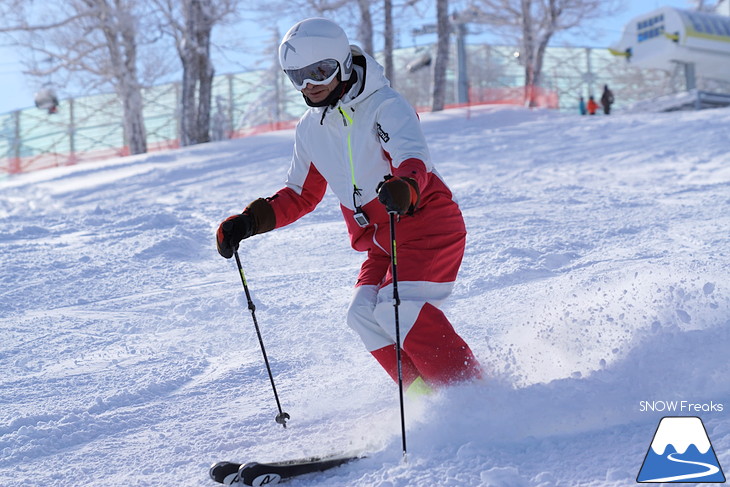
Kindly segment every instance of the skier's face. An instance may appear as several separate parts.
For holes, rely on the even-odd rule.
[[[301,91],[310,101],[314,103],[318,103],[324,101],[329,95],[336,87],[339,81],[335,77],[329,84],[323,85],[315,85],[308,83]]]

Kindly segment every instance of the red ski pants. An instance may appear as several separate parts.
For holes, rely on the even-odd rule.
[[[403,380],[406,387],[419,377],[433,387],[480,377],[479,364],[466,342],[460,337],[438,306],[450,295],[464,253],[465,233],[409,241],[397,247],[399,306],[399,327],[402,346],[401,361]],[[363,265],[348,313],[348,325],[358,333],[366,347],[392,378],[397,381],[397,368],[395,344],[395,314],[392,295],[391,257],[385,253],[371,251]]]

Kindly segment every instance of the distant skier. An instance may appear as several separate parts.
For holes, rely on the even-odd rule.
[[[293,155],[285,187],[270,197],[256,199],[239,215],[231,216],[221,223],[216,235],[218,251],[224,258],[230,258],[242,239],[288,225],[313,210],[323,198],[328,184],[337,197],[349,232],[352,248],[368,253],[358,276],[347,316],[347,324],[358,333],[367,349],[392,377],[397,380],[396,358],[388,209],[398,212],[397,235],[402,372],[405,387],[439,386],[480,377],[480,367],[470,348],[456,332],[439,306],[451,293],[464,252],[466,230],[461,212],[448,187],[435,170],[416,112],[404,98],[390,87],[381,66],[360,48],[350,44],[342,28],[327,19],[312,18],[297,23],[286,33],[279,47],[279,59],[282,68],[310,108],[300,120],[296,130]]]
[[[595,115],[599,107],[598,103],[596,103],[596,102],[593,95],[590,95],[589,98],[587,105],[587,111],[589,115]]]
[[[610,114],[611,106],[614,102],[614,96],[612,92],[609,88],[608,85],[604,85],[604,89],[600,100],[603,110],[606,115]]]
[[[580,115],[586,115],[587,111],[585,100],[583,96],[580,96],[579,101],[578,107]]]

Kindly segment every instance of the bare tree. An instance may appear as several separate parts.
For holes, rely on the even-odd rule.
[[[508,35],[516,38],[520,46],[520,62],[524,65],[526,95],[527,103],[534,106],[535,87],[540,86],[545,51],[551,39],[557,32],[580,28],[589,20],[602,17],[616,10],[622,0],[472,0],[471,13],[482,22],[490,24]]]
[[[448,64],[451,27],[448,10],[449,6],[448,0],[436,0],[437,20],[437,42],[436,57],[434,65],[433,91],[432,100],[432,111],[439,111],[443,110],[445,104],[446,88],[446,69]]]
[[[370,7],[375,3],[371,0],[289,0],[285,1],[275,0],[251,0],[252,9],[260,10],[265,15],[270,15],[271,10],[279,11],[292,18],[292,23],[310,16],[326,16],[339,23],[347,31],[356,27],[358,44],[364,51],[372,55],[374,51],[374,29],[373,12]],[[351,40],[356,39],[351,36]]]
[[[695,10],[699,12],[715,12],[717,8],[722,2],[724,0],[707,1],[709,0],[688,0],[688,4]]]
[[[211,58],[211,39],[213,28],[217,25],[236,18],[240,0],[152,0],[162,17],[162,29],[174,38],[176,49],[182,65],[182,92],[180,104],[181,114],[181,145],[187,146],[210,141],[210,128],[212,97],[212,84],[215,71]]]
[[[144,11],[145,3],[138,0],[74,0],[45,2],[40,10],[38,4],[12,0],[3,4],[2,31],[13,34],[14,44],[22,49],[37,54],[44,59],[52,59],[53,63],[47,66],[40,63],[30,63],[30,74],[39,77],[47,77],[54,73],[66,74],[70,79],[89,80],[87,86],[99,88],[109,84],[119,96],[122,106],[125,142],[132,154],[147,152],[146,135],[143,121],[139,50],[142,44],[153,43],[154,39],[142,33],[151,31],[142,25],[147,16]]]
[[[394,37],[394,33],[392,13],[392,0],[384,0],[384,65],[386,77],[390,80],[391,86],[395,86],[395,73],[393,61]]]
[[[210,43],[213,24],[210,9],[210,0],[185,0],[179,3],[183,14],[183,24],[175,31],[178,35],[176,45],[183,69],[181,109],[181,146],[192,145],[209,141],[211,99],[212,93],[212,81],[214,74],[214,68],[210,58]]]
[[[372,15],[370,11],[370,0],[357,0],[357,2],[360,14],[360,21],[358,31],[358,36],[361,41],[363,50],[369,54],[374,55],[373,28],[373,24]]]

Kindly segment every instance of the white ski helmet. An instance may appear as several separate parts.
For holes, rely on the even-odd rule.
[[[332,79],[311,79],[301,72],[296,72],[325,60],[335,60],[338,64],[341,81],[349,80],[352,70],[352,56],[348,39],[343,29],[332,21],[322,18],[309,18],[295,24],[284,36],[279,47],[279,61],[282,68],[290,78],[297,89],[301,89],[307,80],[319,85]]]

